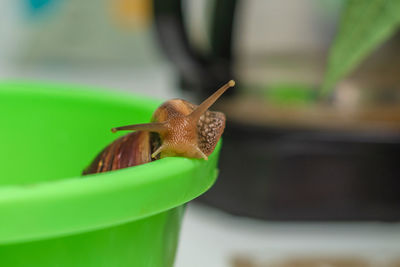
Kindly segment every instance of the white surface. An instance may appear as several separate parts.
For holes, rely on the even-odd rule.
[[[88,68],[56,67],[18,67],[11,64],[5,65],[0,63],[0,80],[24,80],[63,83],[93,86],[105,89],[127,91],[144,95],[163,100],[175,97],[179,97],[181,93],[175,86],[176,82],[175,74],[172,69],[165,64],[143,69],[139,68],[114,68],[108,69],[103,67],[95,69]]]
[[[270,260],[277,260],[292,256],[344,256],[361,257],[379,262],[393,258],[400,258],[400,224],[370,223],[291,223],[267,222],[233,216],[196,203],[191,203],[188,207],[184,218],[179,247],[175,267],[225,267],[232,266],[230,262],[235,257],[242,255],[263,262]]]

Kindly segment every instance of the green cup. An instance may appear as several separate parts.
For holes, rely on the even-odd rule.
[[[148,99],[72,86],[14,82],[2,82],[0,86],[0,145],[1,149],[0,158],[0,266],[59,267],[116,267],[131,266],[138,267],[169,266],[173,265],[184,204],[203,193],[212,186],[217,176],[217,163],[220,144],[208,160],[180,158],[168,158],[134,167],[81,178],[81,172],[105,146],[122,134],[112,134],[109,129],[114,126],[148,122],[160,102]]]

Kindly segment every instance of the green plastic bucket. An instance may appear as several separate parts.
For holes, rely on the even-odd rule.
[[[0,266],[59,267],[67,266],[80,267],[112,267],[133,266],[137,267],[172,266],[175,254],[184,204],[203,193],[214,183],[217,175],[216,167],[219,148],[210,156],[208,161],[183,158],[168,158],[135,167],[89,176],[82,178],[81,173],[101,149],[120,135],[110,133],[110,127],[148,121],[160,102],[143,98],[64,85],[53,85],[11,82],[2,82],[0,86],[0,169]]]

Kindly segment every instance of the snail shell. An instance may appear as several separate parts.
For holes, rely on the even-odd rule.
[[[207,160],[208,156],[213,152],[225,128],[225,115],[220,112],[208,111],[208,108],[229,88],[236,84],[231,80],[198,106],[181,99],[174,99],[164,102],[161,106],[157,108],[152,117],[151,123],[130,125],[111,129],[114,132],[121,130],[134,130],[136,131],[119,138],[113,142],[100,152],[91,164],[84,170],[83,175],[110,171],[138,165],[146,163],[156,159],[171,156],[182,156],[192,158],[203,158]]]

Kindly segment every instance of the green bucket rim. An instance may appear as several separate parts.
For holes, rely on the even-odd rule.
[[[216,169],[221,142],[220,142],[208,161],[176,157],[166,158],[153,162],[138,166],[105,173],[91,175],[84,179],[79,176],[41,183],[24,185],[10,185],[0,186],[0,244],[7,244],[45,239],[92,231],[141,219],[173,208],[183,204],[197,197],[209,189],[216,180],[218,171]],[[125,93],[94,90],[90,87],[52,84],[36,82],[11,82],[0,82],[0,93],[29,94],[35,95],[42,94],[65,98],[88,98],[100,101],[115,101],[122,105],[131,105],[139,100],[142,108],[152,112],[161,102],[144,97]]]

